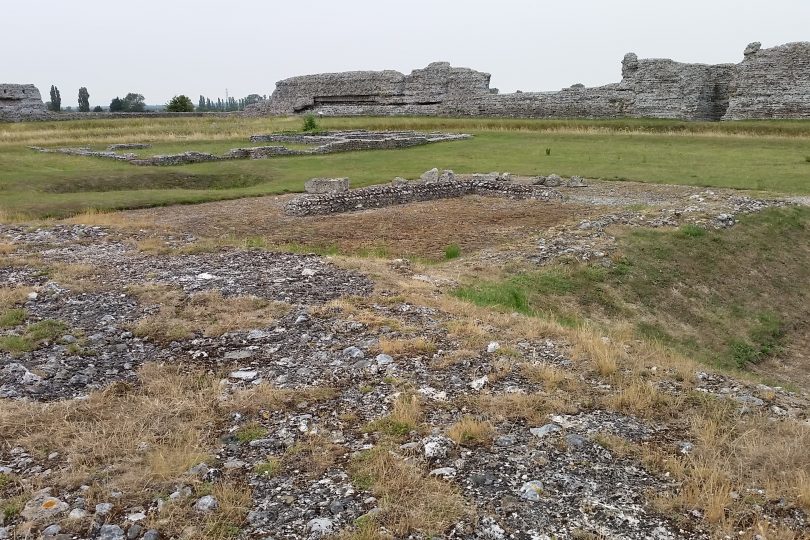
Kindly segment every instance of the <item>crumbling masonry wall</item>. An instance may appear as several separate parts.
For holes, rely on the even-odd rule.
[[[365,116],[408,115],[469,116],[544,118],[602,118],[643,117],[691,120],[712,120],[758,118],[810,118],[810,41],[763,49],[756,43],[747,46],[742,63],[714,65],[683,63],[667,59],[639,59],[631,52],[622,61],[622,81],[592,89],[577,85],[555,92],[519,92],[511,94],[499,94],[489,87],[490,75],[466,68],[457,68],[438,62],[407,75],[394,71],[363,71],[300,76],[280,81],[270,99],[247,108],[247,115],[283,115],[311,113],[327,116]]]
[[[16,121],[47,118],[48,112],[41,98],[39,90],[33,84],[0,84],[0,120]]]

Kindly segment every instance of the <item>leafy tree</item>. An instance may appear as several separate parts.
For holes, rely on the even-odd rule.
[[[111,101],[109,108],[110,112],[123,112],[125,106],[123,101],[118,96]]]
[[[190,98],[184,95],[175,95],[170,101],[167,105],[166,110],[169,112],[194,112],[194,106]]]
[[[197,109],[199,111],[203,111],[207,110],[206,103],[206,98],[202,95],[200,95],[199,98]]]
[[[89,93],[86,87],[80,87],[78,94],[78,108],[79,112],[90,112],[89,97]]]
[[[139,94],[133,93],[128,93],[123,100],[123,110],[126,112],[144,112],[145,109],[144,96]]]
[[[244,106],[247,106],[258,102],[263,100],[263,97],[257,94],[250,94],[244,98]]]
[[[50,89],[50,109],[55,112],[61,111],[61,97],[60,93],[58,89],[55,85],[52,85]]]
[[[97,105],[93,108],[92,112],[103,112],[103,108],[102,107]]]

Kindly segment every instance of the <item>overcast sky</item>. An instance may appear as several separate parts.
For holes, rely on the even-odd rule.
[[[60,87],[63,107],[75,104],[79,86],[88,87],[91,105],[108,105],[112,97],[132,91],[143,94],[150,105],[164,103],[173,95],[224,97],[226,87],[231,96],[241,97],[250,93],[271,94],[277,80],[300,74],[365,69],[395,69],[406,73],[436,60],[492,73],[492,85],[503,92],[555,90],[579,82],[592,86],[619,81],[623,54],[634,51],[642,58],[662,57],[689,62],[716,63],[740,61],[746,44],[760,40],[764,47],[810,39],[810,0],[681,0],[664,2],[647,0],[397,0],[304,0],[276,1],[142,0],[125,2],[94,0],[44,0],[27,2],[0,0],[0,82],[35,83],[46,100],[51,83]]]

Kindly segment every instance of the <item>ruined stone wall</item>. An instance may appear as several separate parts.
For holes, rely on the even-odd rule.
[[[42,99],[39,91],[34,85],[28,84],[0,84],[0,121],[19,121],[27,119],[37,119],[47,117],[48,113]]]
[[[591,88],[576,86],[555,92],[534,92],[499,94],[489,88],[490,75],[466,68],[455,68],[446,63],[434,63],[407,76],[394,71],[337,73],[296,77],[280,81],[271,99],[248,108],[247,115],[313,113],[328,116],[390,116],[401,115],[518,117],[533,118],[606,118],[639,117],[705,120],[756,118],[810,118],[810,43],[796,43],[763,50],[756,44],[748,45],[743,63],[714,65],[683,63],[667,59],[639,59],[631,52],[622,61],[622,80],[618,83]]]
[[[551,200],[562,200],[562,195],[557,191],[546,187],[485,180],[453,180],[430,183],[416,183],[379,185],[342,192],[317,195],[304,195],[291,200],[284,209],[287,214],[295,216],[320,215],[353,211],[417,202],[461,197],[473,194],[514,198],[518,199]]]
[[[753,43],[746,49],[744,61],[736,66],[736,74],[731,87],[728,109],[725,120],[778,118],[801,119],[810,118],[810,42],[798,42],[762,50],[759,43]]]

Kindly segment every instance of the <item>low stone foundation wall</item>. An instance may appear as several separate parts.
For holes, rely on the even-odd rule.
[[[126,143],[109,145],[108,151],[95,151],[89,148],[46,148],[35,146],[28,147],[39,152],[53,153],[121,160],[140,166],[168,166],[236,159],[261,159],[283,155],[301,155],[324,154],[353,151],[403,148],[437,142],[451,141],[469,139],[472,135],[451,133],[387,132],[359,131],[328,132],[319,134],[282,134],[254,135],[249,138],[253,142],[273,142],[293,144],[306,144],[319,145],[310,149],[291,149],[280,145],[234,148],[221,155],[192,151],[168,155],[158,155],[140,158],[133,153],[117,153],[111,150],[122,149],[138,149],[149,148],[150,144],[140,143]]]
[[[495,196],[519,199],[529,199],[547,201],[561,201],[563,198],[561,192],[541,186],[526,185],[497,181],[476,179],[472,180],[455,180],[446,182],[394,184],[372,186],[339,193],[301,196],[290,201],[284,209],[288,215],[297,216],[320,215],[347,212],[417,202],[476,195]]]

